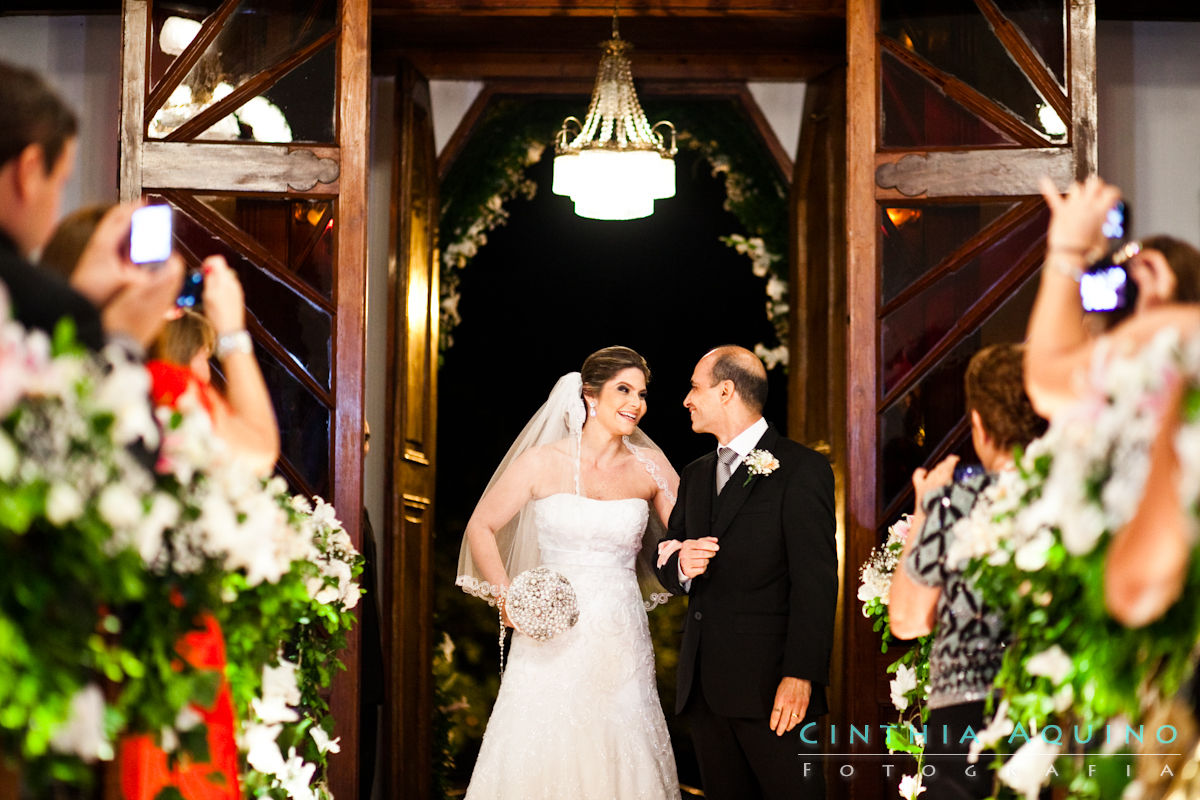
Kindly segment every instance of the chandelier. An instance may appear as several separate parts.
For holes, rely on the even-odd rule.
[[[622,220],[642,218],[653,214],[654,200],[673,197],[675,193],[675,168],[673,158],[677,151],[674,125],[666,120],[650,125],[637,99],[628,53],[633,47],[619,37],[617,18],[614,12],[612,38],[605,43],[586,119],[582,123],[574,115],[565,118],[556,139],[552,191],[572,198],[577,216],[603,220]],[[660,130],[669,131],[669,142]]]

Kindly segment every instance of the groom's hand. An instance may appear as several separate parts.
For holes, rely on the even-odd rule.
[[[792,730],[805,716],[811,696],[811,681],[792,677],[783,677],[777,689],[770,719],[770,728],[779,736]]]
[[[685,578],[692,579],[706,572],[709,561],[719,549],[716,537],[709,536],[696,539],[687,539],[682,541],[679,558],[679,566]]]

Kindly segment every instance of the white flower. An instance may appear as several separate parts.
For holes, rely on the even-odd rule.
[[[915,669],[905,665],[899,665],[894,676],[890,683],[890,691],[892,703],[898,711],[903,711],[907,708],[909,701],[906,695],[917,688],[917,678]]]
[[[143,512],[140,500],[129,488],[122,484],[111,484],[104,489],[99,497],[98,508],[100,515],[113,529],[118,531],[131,528],[141,519]]]
[[[1047,677],[1056,686],[1060,685],[1070,672],[1073,666],[1072,658],[1057,644],[1029,658],[1025,665],[1027,673],[1031,675]]]
[[[281,659],[276,667],[266,666],[263,671],[262,689],[264,697],[271,696],[279,696],[292,705],[298,704],[301,698],[296,679],[297,664]]]
[[[71,485],[57,480],[51,485],[46,498],[46,516],[49,522],[57,527],[61,527],[67,523],[77,518],[83,511],[83,500],[78,491]]]
[[[267,725],[254,722],[244,726],[243,743],[249,765],[259,772],[266,774],[277,774],[283,771],[285,766],[283,757],[276,740],[282,729],[282,724]]]
[[[905,775],[901,780],[899,787],[899,795],[906,800],[913,800],[920,794],[926,791],[928,788],[923,786],[920,776],[914,775]]]
[[[2,430],[0,430],[0,480],[5,481],[10,481],[16,473],[19,461],[18,452],[11,438]]]
[[[1036,800],[1046,779],[1048,771],[1061,750],[1061,746],[1048,744],[1040,737],[1036,737],[1020,747],[999,770],[999,776],[1001,781],[1029,800]]]
[[[968,760],[972,763],[976,762],[982,750],[991,747],[1013,732],[1014,724],[1008,715],[1010,706],[1008,700],[1003,699],[988,725],[977,733],[976,738],[970,743]]]
[[[1067,711],[1071,706],[1074,700],[1074,690],[1072,685],[1069,683],[1062,686],[1060,690],[1054,695],[1054,706],[1057,713],[1061,714]]]
[[[287,791],[290,797],[296,800],[315,800],[315,796],[310,785],[316,770],[316,765],[304,761],[302,757],[298,756],[294,748],[289,751],[289,756],[283,770],[276,773],[279,785]]]
[[[785,345],[781,345],[775,348],[766,348],[763,344],[759,343],[754,348],[755,355],[763,362],[766,369],[771,370],[780,364],[787,365],[789,360],[789,348]]]
[[[89,763],[98,760],[110,760],[113,756],[113,748],[106,735],[104,724],[105,703],[102,691],[96,684],[89,684],[73,696],[68,718],[54,733],[50,743],[52,749],[59,753],[75,755]]]
[[[1047,562],[1050,549],[1055,541],[1052,535],[1048,530],[1042,529],[1030,539],[1018,547],[1014,555],[1014,563],[1020,569],[1027,572],[1035,572],[1044,568]]]
[[[321,753],[331,752],[336,753],[340,753],[340,737],[331,740],[325,730],[318,725],[314,725],[310,730],[311,735],[318,748]]]

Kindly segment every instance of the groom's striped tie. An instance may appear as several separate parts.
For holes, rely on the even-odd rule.
[[[718,451],[718,462],[716,468],[716,491],[719,496],[730,477],[739,458],[737,451],[729,447],[720,447]]]

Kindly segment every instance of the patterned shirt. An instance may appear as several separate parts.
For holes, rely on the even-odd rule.
[[[1007,636],[1000,616],[986,608],[978,592],[959,570],[946,564],[946,555],[953,541],[955,524],[969,514],[979,496],[992,480],[991,475],[979,474],[926,495],[924,503],[927,519],[903,565],[907,575],[919,584],[941,590],[937,606],[936,636],[931,651],[929,708],[936,708],[984,700],[989,694],[1007,642]]]

